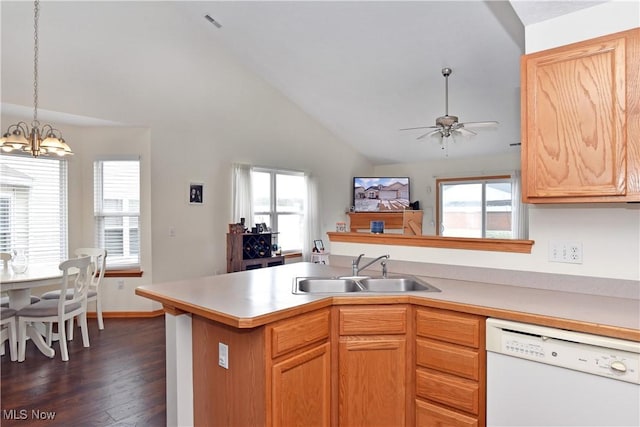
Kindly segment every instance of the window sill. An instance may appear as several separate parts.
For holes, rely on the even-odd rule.
[[[285,259],[299,258],[303,256],[302,252],[291,252],[287,253],[285,253],[282,255],[286,258]]]
[[[419,247],[428,247],[456,249],[525,253],[530,254],[534,241],[528,240],[466,238],[434,236],[420,236],[396,234],[377,234],[350,232],[328,232],[329,240],[335,242],[359,243]]]
[[[124,269],[120,270],[109,270],[105,271],[104,277],[142,277],[143,275],[143,271],[139,269]]]

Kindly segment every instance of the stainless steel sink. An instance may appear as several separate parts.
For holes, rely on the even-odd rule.
[[[350,277],[299,277],[294,280],[293,294],[339,293],[349,293],[356,292],[360,293],[389,292],[411,292],[415,291],[428,292],[440,292],[439,289],[413,276],[406,275],[396,275],[387,277],[370,277],[366,276]]]
[[[397,276],[399,277],[377,278],[369,278],[361,280],[360,282],[369,292],[402,292],[419,291],[440,292],[439,289],[421,280],[411,276]]]
[[[296,281],[296,293],[333,293],[356,292],[361,290],[356,281],[351,279],[331,278],[298,278]]]

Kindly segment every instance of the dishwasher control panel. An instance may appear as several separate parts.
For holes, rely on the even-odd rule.
[[[593,374],[623,381],[640,384],[640,343],[587,334],[496,319],[487,319],[487,351],[494,352]]]

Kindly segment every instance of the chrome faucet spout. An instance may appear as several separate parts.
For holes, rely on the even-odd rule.
[[[390,257],[388,254],[379,256],[373,260],[361,267],[360,268],[359,264],[364,254],[362,254],[352,261],[352,276],[358,276],[360,271],[363,270],[377,262],[383,259],[389,259]],[[383,275],[386,275],[386,263],[382,262],[383,270]]]

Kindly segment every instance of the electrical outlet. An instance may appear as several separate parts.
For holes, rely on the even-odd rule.
[[[549,262],[573,263],[578,264],[583,264],[583,258],[582,243],[574,241],[552,241],[549,242]]]
[[[119,290],[122,290],[124,287],[124,280],[120,279],[118,280],[117,281],[117,285]]]
[[[226,369],[229,369],[228,349],[228,345],[225,344],[221,342],[219,342],[218,351],[219,349],[218,359],[218,365]]]

